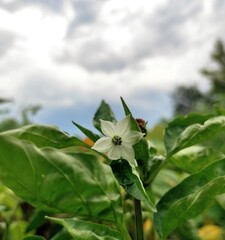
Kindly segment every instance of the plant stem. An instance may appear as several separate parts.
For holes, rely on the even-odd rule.
[[[136,240],[144,240],[143,225],[142,214],[141,201],[137,199],[134,198],[135,217],[135,228]]]
[[[118,230],[119,228],[121,232],[124,238],[124,239],[128,240],[132,240],[129,234],[124,222],[122,224],[118,226]]]

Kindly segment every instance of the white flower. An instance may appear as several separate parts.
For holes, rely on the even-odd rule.
[[[130,119],[130,115],[119,121],[115,124],[109,121],[101,120],[101,128],[102,132],[105,136],[102,137],[98,140],[97,140],[92,148],[93,149],[99,152],[103,153],[107,155],[109,159],[113,160],[117,160],[121,158],[129,161],[136,164],[134,150],[132,146],[133,145],[138,142],[142,138],[144,134],[140,132],[136,131],[130,130],[131,126]]]

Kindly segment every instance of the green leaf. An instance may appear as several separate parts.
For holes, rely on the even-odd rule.
[[[179,237],[178,239],[193,240],[201,240],[198,233],[198,229],[196,225],[193,221],[189,220],[190,221],[186,221],[180,225],[176,231],[176,233],[177,233]]]
[[[216,112],[220,115],[221,115],[225,116],[225,108],[222,107],[217,105],[215,107]]]
[[[225,116],[217,116],[219,117],[214,117],[207,120],[202,124],[196,123],[189,126],[183,131],[180,134],[173,143],[173,147],[172,145],[168,146],[167,144],[168,157],[170,157],[179,151],[185,148],[189,147],[207,140],[214,135],[219,132],[225,132]]]
[[[148,144],[145,138],[142,138],[139,142],[134,145],[133,144],[133,148],[135,153],[135,159],[138,160],[142,160],[143,162],[147,162],[149,158],[149,155]]]
[[[171,162],[181,169],[187,172],[188,173],[194,173],[201,170],[211,163],[224,157],[224,154],[214,149],[203,146],[200,146],[196,145],[198,146],[193,146],[180,151],[171,158]]]
[[[62,219],[49,217],[47,218],[65,227],[70,234],[73,238],[75,240],[124,240],[124,237],[117,231],[109,228],[109,227],[87,221],[81,220],[74,218],[72,218]]]
[[[157,200],[158,200],[169,190],[183,180],[187,175],[183,176],[184,175],[182,172],[182,174],[177,171],[165,168],[161,169],[155,178],[151,186],[152,191],[153,193],[153,197]],[[149,190],[148,188],[147,190]]]
[[[77,128],[81,130],[82,134],[83,133],[94,142],[96,142],[100,137],[100,136],[85,128],[78,124],[73,121],[72,122]]]
[[[147,208],[148,207],[150,211],[155,211],[155,207],[153,203],[151,201],[144,188],[141,180],[138,173],[135,168],[131,167],[129,163],[125,160],[120,160],[122,161],[112,161],[111,163],[111,167],[114,174],[114,175],[120,184],[129,194],[135,198],[144,202]]]
[[[160,170],[165,160],[165,157],[158,155],[160,156],[155,156],[150,159],[149,160],[148,164],[145,171],[147,172],[144,175],[144,185],[148,186],[148,185],[152,183],[155,178]]]
[[[185,179],[179,184],[167,192],[160,200],[157,205],[157,211],[154,215],[154,224],[157,231],[160,237],[160,239],[164,240],[177,226],[186,220],[196,217],[200,213],[211,204],[215,196],[220,194],[225,193],[225,159],[223,159],[218,161],[214,162],[201,171],[191,175]]]
[[[20,128],[14,130],[8,131],[1,133],[1,135],[12,136],[18,139],[30,141],[38,147],[40,148],[45,147],[51,147],[60,149],[69,147],[78,146],[87,146],[84,142],[77,138],[60,131],[58,128],[50,126],[43,125],[39,125],[35,124],[37,125],[30,125]]]
[[[33,213],[26,229],[26,232],[29,232],[36,229],[41,226],[44,222],[46,222],[45,216],[49,214],[48,212],[38,209],[35,209],[34,213]]]
[[[100,119],[113,122],[117,122],[116,121],[114,114],[111,109],[109,105],[103,100],[102,101],[94,116],[93,120],[93,124],[101,133],[101,128]]]
[[[82,153],[73,154],[73,156],[52,148],[43,148],[41,149],[26,141],[22,141],[5,135],[0,135],[0,180],[18,195],[26,201],[39,208],[50,212],[61,213],[67,213],[79,216],[90,217],[117,223],[122,221],[121,197],[119,187],[113,175],[109,166],[102,164],[94,155]]]
[[[194,113],[192,113],[188,115],[183,117],[184,116],[180,116],[176,118],[171,122],[168,125],[165,130],[164,141],[165,147],[167,152],[171,152],[180,134],[189,126],[197,123],[202,124],[212,116],[210,115],[201,115]]]
[[[62,229],[62,230],[58,232],[52,237],[51,238],[50,240],[73,240],[72,236],[71,236],[65,228]]]
[[[25,235],[25,231],[27,223],[25,220],[17,220],[19,221],[14,221],[10,222],[9,227],[9,234],[8,238],[10,239],[17,240],[21,240]]]

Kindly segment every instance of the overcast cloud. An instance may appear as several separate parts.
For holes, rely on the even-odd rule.
[[[122,117],[119,97],[123,96],[138,117],[145,117],[153,126],[160,118],[172,116],[172,106],[169,96],[174,87],[181,84],[196,84],[203,89],[207,89],[208,83],[199,73],[199,69],[210,64],[209,55],[217,39],[225,40],[225,4],[223,0],[206,0],[202,1],[188,0],[159,0],[155,1],[141,0],[95,0],[63,0],[0,0],[0,97],[14,98],[16,103],[20,106],[28,104],[40,104],[44,107],[35,119],[37,122],[57,125],[64,130],[74,132],[71,120],[79,121],[84,125],[91,124],[93,114],[103,98],[112,105],[117,115]]]

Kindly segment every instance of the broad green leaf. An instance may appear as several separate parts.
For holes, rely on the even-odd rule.
[[[114,175],[120,184],[129,194],[135,198],[144,202],[147,208],[148,207],[151,211],[155,211],[155,207],[154,205],[147,194],[143,186],[142,182],[136,169],[130,166],[130,165],[126,160],[122,160],[120,161],[112,161],[111,164],[112,172],[113,170]]]
[[[88,221],[81,220],[74,218],[69,218],[65,219],[55,218],[49,217],[49,219],[65,227],[70,234],[73,238],[75,240],[124,240],[124,238],[119,231],[114,230],[104,225],[100,224],[93,223]]]
[[[176,118],[171,122],[168,125],[165,130],[164,141],[165,147],[167,152],[171,152],[172,148],[173,149],[179,135],[189,126],[197,123],[202,124],[212,116],[210,115],[205,115],[205,116],[194,113],[192,113],[184,117],[180,116]]]
[[[172,148],[169,149],[168,156],[169,157],[173,155],[179,151],[185,148],[189,147],[207,140],[214,135],[219,132],[224,132],[225,134],[225,116],[217,116],[219,117],[215,117],[211,118],[204,122],[204,124],[198,124],[200,123],[193,124],[188,127],[179,135],[174,144]]]
[[[118,184],[117,184],[109,166],[102,164],[94,155],[82,153],[73,154],[73,156],[52,148],[43,148],[41,149],[26,141],[22,141],[5,135],[0,135],[0,180],[22,198],[26,201],[39,208],[50,212],[61,213],[68,213],[78,216],[91,217],[116,223],[121,222],[122,220],[121,198]]]
[[[186,220],[196,217],[200,213],[211,204],[215,196],[220,194],[225,193],[225,158],[214,162],[201,171],[191,175],[185,179],[179,184],[170,190],[161,198],[156,207],[157,211],[154,215],[154,224],[157,231],[160,237],[160,239],[164,240],[177,226]]]
[[[100,119],[108,121],[115,122],[116,120],[114,114],[111,109],[109,105],[103,100],[102,101],[94,116],[93,120],[93,124],[101,133],[101,128]]]
[[[200,146],[196,145],[198,146],[193,146],[180,151],[171,158],[171,160],[176,166],[185,171],[188,173],[193,173],[201,170],[211,163],[224,157],[224,154],[214,149],[203,146]]]
[[[44,125],[39,125],[35,124],[37,125],[30,125],[20,128],[13,130],[7,131],[0,134],[1,135],[11,136],[17,138],[17,139],[26,140],[31,142],[40,148],[45,147],[51,147],[60,149],[69,147],[78,146],[87,146],[84,142],[77,138],[60,131],[58,128],[50,126]]]
[[[82,133],[83,133],[94,142],[95,142],[101,137],[99,136],[88,129],[85,128],[78,124],[73,121],[72,121],[75,126],[79,129],[80,129]]]

